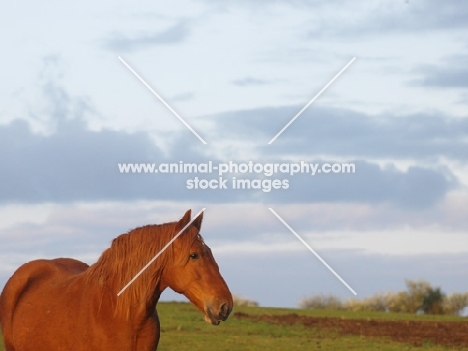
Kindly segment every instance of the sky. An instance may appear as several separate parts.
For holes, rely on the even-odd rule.
[[[0,69],[0,283],[1,287],[19,265],[37,258],[73,257],[92,264],[117,236],[141,225],[178,220],[189,207],[195,213],[206,207],[202,231],[232,292],[259,302],[261,306],[297,307],[300,299],[315,294],[333,294],[344,299],[355,297],[271,212],[270,207],[363,298],[379,292],[404,290],[406,279],[424,279],[448,293],[467,291],[468,265],[468,4],[454,1],[327,1],[280,0],[232,1],[194,0],[190,1],[49,2],[8,2],[0,14],[2,54]],[[343,174],[224,174],[229,189],[187,189],[188,179],[218,179],[218,174],[120,174],[118,163],[181,163],[276,163],[355,164],[355,173]],[[277,179],[288,182],[288,189],[232,189],[232,177],[253,180]],[[206,142],[206,146],[117,58],[122,57]],[[268,142],[355,56],[354,62],[269,146]],[[184,299],[177,294],[166,291],[161,299]]]

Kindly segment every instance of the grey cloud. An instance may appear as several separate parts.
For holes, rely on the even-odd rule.
[[[406,173],[395,170],[381,170],[379,166],[362,161],[354,161],[356,168],[356,174],[323,174],[312,177],[308,175],[302,175],[290,179],[290,192],[272,192],[271,196],[282,202],[302,202],[306,203],[317,202],[334,202],[381,203],[389,202],[399,206],[420,208],[432,205],[443,199],[446,193],[456,185],[456,181],[448,179],[442,172],[420,167],[410,167]]]
[[[130,189],[123,188],[116,176],[118,159],[147,160],[149,156],[158,151],[150,148],[151,143],[147,135],[142,133],[130,134],[115,132],[87,132],[82,121],[74,121],[62,124],[52,136],[44,136],[32,134],[25,122],[16,121],[7,126],[0,128],[1,147],[0,156],[3,166],[0,201],[4,203],[13,202],[62,202],[119,198],[125,193],[131,198]],[[136,184],[135,195],[138,191],[138,184]],[[124,183],[129,180],[122,179]]]
[[[160,45],[174,44],[183,42],[189,36],[189,29],[186,21],[180,21],[180,22],[161,32],[139,35],[131,37],[121,33],[114,33],[100,42],[105,49],[117,52],[128,52],[147,47],[149,46]]]
[[[340,18],[340,22],[322,22],[315,26],[315,28],[309,32],[309,37],[313,39],[330,36],[332,37],[344,35],[351,38],[391,34],[401,34],[416,33],[429,30],[450,30],[464,28],[468,27],[468,3],[454,0],[450,0],[442,2],[435,0],[428,0],[424,1],[415,1],[397,2],[393,4],[381,3],[381,5],[368,10],[363,2],[356,6],[361,6],[362,10],[359,18],[351,17],[349,22]],[[346,2],[342,2],[344,7]]]
[[[178,94],[172,97],[171,97],[170,101],[174,102],[179,101],[184,101],[193,100],[194,96],[195,98],[195,93],[193,92],[188,92],[184,93]]]
[[[206,202],[211,203],[250,202],[299,203],[347,202],[370,203],[389,203],[401,206],[420,208],[430,206],[443,198],[458,183],[448,170],[413,167],[407,172],[382,168],[364,160],[371,155],[382,157],[430,157],[443,145],[444,156],[465,155],[461,146],[466,140],[467,120],[457,120],[449,122],[440,117],[414,116],[396,119],[385,116],[378,118],[336,109],[314,109],[312,116],[305,113],[271,146],[265,148],[266,142],[298,111],[293,107],[270,108],[231,112],[208,117],[215,127],[207,139],[222,141],[232,138],[249,141],[265,139],[265,143],[258,144],[258,151],[262,156],[261,162],[283,162],[294,155],[312,163],[324,163],[327,159],[317,159],[316,154],[340,155],[356,162],[356,174],[285,177],[279,174],[275,177],[289,178],[290,189],[267,192],[234,190],[228,182],[228,190],[188,190],[185,181],[195,177],[213,179],[218,174],[120,174],[118,163],[176,163],[180,161],[195,163],[228,161],[209,156],[211,151],[187,136],[188,130],[174,133],[163,152],[153,143],[149,134],[145,132],[130,133],[108,130],[88,131],[85,119],[98,113],[86,97],[72,97],[62,88],[47,80],[43,88],[43,95],[48,107],[45,113],[55,125],[55,131],[47,136],[33,133],[26,122],[18,120],[0,127],[0,158],[2,165],[0,176],[0,203],[25,203],[128,200],[161,200]],[[258,175],[245,175],[245,178],[258,178]],[[225,177],[231,183],[232,174]]]
[[[188,190],[185,182],[196,175],[178,174],[145,174],[119,173],[118,164],[131,163],[144,164],[178,163],[180,160],[199,163],[206,160],[193,145],[193,141],[184,134],[180,135],[174,134],[174,144],[178,148],[171,151],[171,156],[167,156],[153,144],[149,134],[144,132],[130,133],[105,130],[95,132],[87,130],[83,122],[79,120],[63,122],[51,136],[45,136],[32,133],[25,122],[17,120],[6,126],[0,127],[0,158],[2,162],[2,171],[0,175],[0,203],[40,203],[44,202],[65,203],[84,201],[90,202],[97,201],[156,200],[222,202],[229,201],[237,202],[243,195],[232,190],[225,191],[222,199],[216,191]],[[206,178],[203,174],[198,178]],[[213,175],[207,178],[217,178]]]
[[[455,0],[451,0],[442,2],[435,0],[426,0],[423,4],[415,13],[420,20],[420,26],[427,28],[462,28],[467,26],[468,24],[466,20],[468,16],[468,4],[465,2],[460,2]]]
[[[196,176],[200,178],[217,179],[217,175],[160,174],[119,174],[117,163],[157,163],[185,161],[190,162],[208,162],[201,149],[193,146],[193,140],[176,136],[169,156],[164,156],[145,133],[129,133],[110,131],[93,132],[86,130],[82,122],[73,120],[64,124],[51,137],[32,134],[25,122],[18,121],[0,128],[0,155],[3,170],[0,176],[0,203],[26,203],[119,200],[172,200],[217,203],[242,202],[301,203],[334,202],[349,202],[390,203],[412,207],[426,207],[440,200],[455,183],[438,171],[417,167],[410,168],[406,173],[393,170],[382,170],[377,166],[364,161],[356,161],[357,173],[342,175],[307,175],[288,177],[280,175],[275,178],[289,178],[290,189],[272,191],[268,193],[262,191],[232,190],[230,184],[232,175],[226,176],[228,190],[186,190],[186,180]],[[253,175],[245,176],[238,174],[238,178],[253,178]]]
[[[217,129],[213,136],[224,139],[255,141],[257,150],[265,155],[285,155],[292,154],[304,156],[317,155],[334,155],[356,159],[370,158],[387,159],[416,159],[420,161],[433,161],[440,157],[458,160],[466,160],[468,155],[465,151],[467,146],[468,118],[453,118],[439,114],[422,113],[400,116],[385,114],[374,116],[348,110],[332,108],[324,108],[317,105],[309,108],[287,129],[282,133],[272,145],[266,145],[291,119],[303,106],[268,107],[249,110],[234,111],[208,117],[217,122]]]
[[[215,0],[201,0],[201,1],[209,4],[211,8],[215,7],[214,8],[219,11],[219,10],[228,11],[232,7],[246,7],[256,9],[254,10],[260,9],[264,11],[266,6],[274,6],[280,4],[284,4],[302,8],[305,7],[311,7],[315,8],[324,3],[318,0],[253,0],[221,0],[223,1]],[[334,0],[329,2],[337,3],[342,0]]]
[[[426,76],[422,79],[421,85],[425,86],[448,87],[460,87],[464,88],[468,87],[468,69],[441,69],[439,70],[435,70],[431,72],[427,72]]]
[[[370,7],[366,1],[348,2],[341,0],[336,0],[329,2],[298,0],[286,0],[268,1],[264,0],[248,1],[237,1],[227,0],[221,1],[203,0],[219,10],[227,12],[234,7],[244,7],[256,11],[263,10],[269,6],[288,5],[306,13],[310,13],[310,29],[307,36],[314,40],[326,37],[346,37],[351,39],[390,34],[401,34],[416,33],[429,30],[449,30],[466,28],[468,24],[468,3],[454,0],[442,1],[435,0],[415,1],[410,0],[389,3],[382,2]],[[342,14],[348,15],[336,16],[336,21],[327,14],[336,14],[338,8]],[[317,13],[326,14],[321,16],[313,16]]]
[[[457,102],[461,104],[467,104],[468,106],[468,94],[462,94],[460,101]]]
[[[236,80],[235,79],[232,83],[237,86],[244,87],[253,86],[264,85],[269,83],[269,81],[264,80],[251,77],[245,77],[247,78]]]
[[[445,60],[445,64],[438,66],[434,65],[418,67],[414,70],[415,74],[422,76],[422,78],[411,81],[410,85],[433,87],[450,88],[468,88],[468,55],[464,56]]]

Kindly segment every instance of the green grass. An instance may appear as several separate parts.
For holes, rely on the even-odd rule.
[[[368,338],[356,336],[340,335],[332,331],[324,329],[311,329],[298,324],[287,327],[265,322],[258,322],[242,319],[230,318],[219,326],[215,327],[203,322],[203,316],[192,306],[187,304],[167,303],[160,303],[158,307],[162,329],[160,344],[160,349],[165,351],[178,350],[204,351],[225,350],[247,350],[258,351],[267,349],[272,351],[295,350],[374,350],[391,351],[412,350],[425,351],[430,350],[439,351],[456,349],[433,345],[429,341],[419,348],[408,344],[395,342],[388,338]],[[302,315],[320,317],[329,317],[398,320],[435,320],[439,321],[464,320],[460,318],[447,316],[435,316],[395,315],[383,313],[354,313],[338,311],[319,311],[250,307],[237,307],[234,312],[244,312],[252,315],[296,313]]]
[[[406,350],[423,351],[431,350],[435,351],[462,350],[433,345],[429,342],[420,347],[416,347],[408,344],[395,342],[388,338],[369,338],[356,336],[340,335],[330,330],[317,328],[307,328],[300,324],[295,324],[291,326],[283,326],[265,322],[257,322],[245,319],[230,318],[218,326],[212,326],[203,321],[203,315],[190,304],[182,303],[158,303],[158,310],[161,322],[161,338],[158,350],[168,351],[181,351],[185,350],[196,351],[212,351],[235,350],[258,351],[267,349],[271,351],[298,350],[328,350],[332,351],[351,350],[365,350],[398,351]],[[428,316],[375,313],[355,313],[343,311],[320,311],[250,307],[236,307],[234,312],[244,312],[252,315],[296,313],[302,315],[320,317],[334,317],[354,319],[418,320],[457,321],[466,319],[448,316]],[[3,343],[0,343],[0,351],[4,351]]]

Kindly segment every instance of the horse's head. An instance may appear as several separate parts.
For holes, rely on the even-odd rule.
[[[203,217],[203,212],[193,222],[173,243],[173,259],[164,269],[162,273],[161,280],[163,287],[167,286],[179,293],[183,294],[197,307],[205,314],[205,320],[213,325],[217,325],[222,321],[226,320],[232,310],[233,304],[232,296],[227,285],[219,272],[219,268],[212,254],[211,250],[204,242],[202,238],[199,234]],[[175,235],[181,231],[191,220],[191,212],[189,209],[180,221],[177,222],[175,228]]]

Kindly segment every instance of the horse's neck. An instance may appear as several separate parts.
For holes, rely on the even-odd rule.
[[[103,287],[112,292],[112,299],[115,303],[115,314],[127,314],[142,313],[142,308],[146,309],[146,313],[152,313],[163,289],[161,283],[161,274],[168,261],[165,252],[133,281],[132,280],[138,273],[158,251],[158,247],[166,243],[166,238],[161,233],[162,227],[154,228],[150,226],[137,229],[114,239],[111,247],[104,252],[99,259],[89,270],[89,278],[93,283]],[[127,287],[125,286],[131,281],[133,282]]]
[[[130,276],[124,272],[115,271],[105,266],[107,265],[100,260],[88,269],[86,279],[91,289],[99,291],[98,296],[102,296],[100,304],[107,306],[106,308],[111,309],[116,316],[119,315],[125,319],[139,319],[151,316],[159,299],[162,292],[159,275],[150,279],[149,272],[144,273],[140,276],[124,290],[123,289],[130,280],[124,281],[121,276]]]

